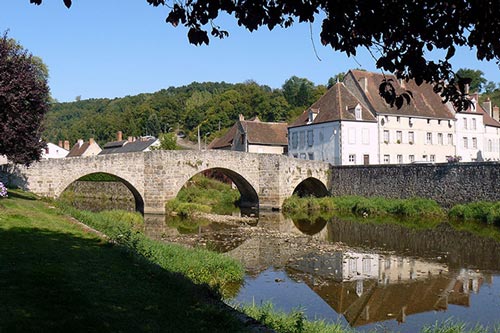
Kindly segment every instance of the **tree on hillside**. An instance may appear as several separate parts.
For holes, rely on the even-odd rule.
[[[469,88],[471,93],[477,92],[481,92],[488,81],[483,77],[484,73],[480,70],[476,70],[465,68],[461,68],[456,72],[456,76],[459,78],[468,78],[470,79]]]
[[[32,161],[39,160],[45,143],[41,141],[41,123],[49,107],[49,99],[50,95],[47,83],[48,73],[47,68],[39,58],[33,56],[13,39],[9,39],[6,32],[0,39],[0,155],[5,155],[11,162],[29,165]]]
[[[187,35],[190,42],[197,45],[209,43],[209,29],[212,37],[223,38],[230,34],[217,24],[216,20],[221,12],[236,17],[238,25],[252,31],[264,26],[271,30],[277,26],[288,28],[295,22],[313,22],[317,19],[322,19],[322,29],[319,36],[322,44],[327,45],[350,56],[355,56],[359,48],[366,48],[375,58],[377,68],[395,74],[400,79],[414,79],[417,84],[428,82],[433,84],[435,92],[441,95],[444,101],[452,101],[457,108],[462,109],[469,106],[463,89],[470,78],[457,79],[450,63],[455,54],[457,45],[475,49],[478,60],[500,60],[500,1],[467,0],[441,1],[430,0],[414,1],[371,1],[353,0],[349,1],[327,0],[301,1],[267,0],[218,1],[208,0],[175,1],[161,0],[146,0],[150,5],[168,8],[167,22],[174,26],[183,25],[188,29]],[[409,93],[397,94],[390,80],[380,84],[380,95],[390,104],[402,105],[403,100],[411,98]],[[431,60],[437,53],[427,53],[434,50],[445,51],[439,60]],[[71,6],[73,0],[63,0],[67,7]],[[31,3],[41,4],[43,0],[30,0]]]
[[[313,98],[314,92],[314,83],[309,80],[305,78],[300,78],[296,76],[293,76],[286,80],[282,87],[283,91],[283,95],[289,104],[295,107],[302,107],[310,105],[314,102]]]

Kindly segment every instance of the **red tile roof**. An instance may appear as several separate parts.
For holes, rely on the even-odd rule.
[[[261,122],[257,119],[253,121],[240,121],[240,126],[246,131],[247,135],[247,139],[248,143],[252,144],[273,145],[284,146],[288,145],[287,132],[288,123],[266,122]]]

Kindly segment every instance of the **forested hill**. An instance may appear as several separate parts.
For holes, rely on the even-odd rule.
[[[44,140],[56,143],[60,140],[70,140],[71,145],[80,138],[86,140],[92,136],[101,145],[116,138],[116,131],[122,131],[124,136],[154,135],[171,130],[182,130],[195,139],[198,125],[202,136],[207,135],[209,140],[221,134],[226,128],[231,127],[242,113],[246,119],[257,116],[263,121],[288,121],[294,118],[326,92],[326,87],[322,85],[317,86],[308,80],[293,76],[284,83],[282,89],[274,89],[251,81],[235,84],[220,82],[192,83],[186,86],[164,89],[154,93],[148,93],[112,99],[91,99],[65,103],[54,103],[45,120]]]

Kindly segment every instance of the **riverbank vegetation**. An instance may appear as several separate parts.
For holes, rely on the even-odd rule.
[[[330,323],[320,320],[311,321],[306,319],[304,313],[300,309],[294,310],[290,313],[285,313],[275,309],[271,302],[258,306],[254,304],[239,307],[239,310],[277,332],[288,333],[354,333],[358,331],[338,323]],[[461,322],[455,321],[450,319],[443,322],[437,322],[432,325],[426,325],[418,332],[423,333],[488,333],[486,332],[496,333],[500,332],[500,326],[491,328],[486,327],[479,325],[471,326]],[[391,333],[386,329],[380,330],[374,329],[371,333],[384,332]]]
[[[141,230],[142,224],[140,216],[129,213],[112,212],[100,214],[72,213],[86,223],[98,226],[112,238],[113,242],[88,231],[85,227],[66,216],[64,211],[27,193],[9,189],[9,198],[0,198],[0,288],[2,295],[0,306],[0,331],[112,331],[131,332],[154,331],[191,332],[247,332],[247,328],[224,306],[218,301],[218,295],[205,284],[195,284],[183,275],[189,276],[198,282],[214,284],[222,283],[220,279],[241,279],[241,267],[228,258],[221,256],[217,259],[203,251],[191,250],[179,247],[158,248],[142,238]],[[192,266],[188,269],[175,267],[174,261],[187,261],[188,251],[192,260],[208,267]],[[163,255],[165,260],[158,264],[152,263],[151,258],[158,258]],[[146,251],[148,259],[136,254],[135,250]],[[227,267],[233,267],[232,273],[223,273]]]
[[[334,212],[344,214],[352,214],[365,217],[372,216],[384,216],[389,215],[405,217],[445,217],[445,211],[433,200],[421,198],[403,199],[390,199],[379,197],[367,198],[359,196],[326,197],[320,198],[310,197],[300,198],[297,196],[293,196],[285,200],[282,207],[284,212],[288,214],[292,214],[302,212],[313,212],[317,211],[324,212]]]
[[[240,194],[237,189],[233,189],[230,184],[199,174],[191,178],[185,186],[179,192],[176,198],[166,203],[166,212],[176,212],[178,215],[186,217],[198,212],[222,214],[229,214],[236,209],[235,204],[240,200]]]

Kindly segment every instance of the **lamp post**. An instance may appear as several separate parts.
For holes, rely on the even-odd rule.
[[[207,136],[208,136],[212,133],[209,132],[205,133],[204,137],[205,149],[206,151],[207,149]]]

